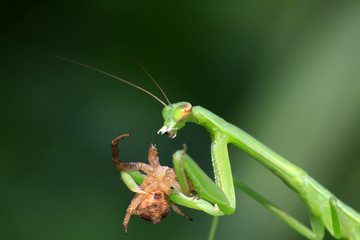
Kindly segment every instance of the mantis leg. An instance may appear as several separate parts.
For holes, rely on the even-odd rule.
[[[227,146],[228,142],[226,135],[217,133],[212,137],[211,152],[212,162],[214,170],[215,181],[217,185],[221,188],[227,197],[230,203],[228,206],[219,206],[222,211],[227,214],[231,214],[235,211],[236,205],[235,193],[230,161],[229,159],[228,150]]]
[[[191,187],[189,187],[188,178],[190,180],[199,197],[217,205],[220,210],[225,214],[232,214],[235,210],[235,197],[234,188],[227,147],[227,139],[223,134],[215,137],[211,145],[212,155],[212,159],[215,175],[215,184],[188,154],[184,153],[186,149],[178,151],[173,155],[173,161],[175,170],[181,187],[185,195],[190,192]]]
[[[185,170],[184,163],[184,159],[187,148],[186,144],[183,144],[183,150],[178,152],[173,155],[173,163],[174,169],[176,173],[178,181],[183,193],[187,196],[190,196],[191,194],[195,189]],[[194,161],[188,156],[186,156],[187,160],[190,161]]]
[[[231,214],[234,210],[230,204],[230,202],[222,189],[218,185],[214,183],[211,179],[197,164],[190,156],[185,153],[186,148],[183,150],[177,151],[173,156],[173,160],[174,168],[178,177],[178,181],[183,191],[184,195],[190,196],[191,190],[195,189],[198,196],[202,199],[206,200],[211,203],[215,204],[226,214]]]
[[[210,215],[215,216],[221,216],[225,214],[221,211],[220,211],[216,204],[215,206],[210,203],[209,202],[202,199],[196,199],[192,197],[187,196],[181,192],[180,192],[175,189],[173,189],[172,193],[169,197],[171,201],[175,202],[177,204],[188,207],[194,209],[203,211]]]
[[[175,189],[173,189],[172,195],[169,196],[172,201],[180,205],[199,210],[201,210],[213,216],[220,216],[224,215],[224,212],[220,210],[218,206],[223,205],[228,206],[229,202],[226,196],[222,190],[208,177],[190,156],[186,154],[184,149],[176,152],[173,156],[173,162],[174,166],[178,179],[179,184],[184,192],[180,192]],[[193,188],[196,190],[198,195],[201,198],[195,198],[189,194]],[[190,178],[191,183],[188,182]]]
[[[138,181],[141,179],[139,175],[138,177],[137,174],[133,174],[133,172],[132,172],[121,171],[121,176],[126,186],[133,192],[145,194],[147,194],[148,193],[141,190],[138,184]],[[133,176],[135,175],[135,179]],[[134,172],[134,173],[138,173],[136,172]],[[137,177],[139,178],[136,178]]]
[[[330,208],[331,212],[333,229],[334,233],[333,232],[334,237],[338,239],[341,238],[342,234],[341,233],[341,225],[347,234],[349,240],[358,239],[359,237],[351,232],[349,229],[347,224],[345,223],[343,215],[336,199],[333,195],[329,199]]]
[[[340,238],[341,234],[340,227],[339,218],[339,214],[341,218],[340,212],[338,212],[338,207],[337,202],[335,197],[330,197],[329,201],[331,213],[332,218],[332,222],[334,234],[335,239],[336,238]]]
[[[186,154],[186,146],[184,146],[184,150],[176,152],[173,156],[173,163],[178,179],[178,181],[183,191],[186,195],[190,194],[191,190],[196,189],[198,196],[201,198],[196,201],[202,201],[201,204],[204,204],[204,199],[215,204],[215,207],[211,205],[205,205],[195,204],[195,199],[191,202],[177,202],[179,204],[202,210],[214,216],[213,222],[209,236],[209,239],[213,239],[215,234],[216,228],[218,221],[219,211],[213,211],[219,209],[226,214],[232,214],[235,210],[235,195],[233,182],[227,147],[227,140],[225,135],[219,135],[214,138],[211,146],[212,154],[212,159],[215,175],[215,184],[202,170],[191,157]],[[173,196],[172,200],[176,202]]]
[[[304,236],[309,239],[314,239],[319,240],[323,238],[324,232],[324,226],[321,221],[321,219],[310,213],[310,219],[311,225],[313,230],[310,229],[303,224],[280,209],[275,205],[247,186],[243,183],[236,179],[234,179],[235,186],[247,194],[265,207],[272,212],[291,227],[298,232]]]

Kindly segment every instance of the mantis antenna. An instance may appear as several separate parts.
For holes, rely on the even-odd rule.
[[[137,64],[145,73],[155,84],[162,93],[165,98],[167,102],[170,106],[172,105],[167,96],[163,90],[151,75],[139,61],[129,52],[123,48],[117,45],[114,45],[115,47],[120,49],[123,52]]]
[[[86,64],[64,57],[55,55],[53,57],[66,61],[79,65],[84,67],[98,72],[106,75],[123,82],[140,90],[146,93],[154,98],[166,107],[167,105],[155,95],[147,90],[141,87],[130,82],[119,77],[109,73],[102,70]],[[152,79],[162,92],[164,92],[162,90],[156,82],[144,68],[140,65],[142,68],[147,74]],[[165,94],[163,93],[164,95],[168,102],[168,100]]]

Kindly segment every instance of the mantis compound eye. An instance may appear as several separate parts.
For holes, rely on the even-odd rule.
[[[187,103],[177,107],[174,112],[174,116],[173,117],[176,122],[179,122],[187,118],[191,113],[192,109],[192,105],[189,103]]]

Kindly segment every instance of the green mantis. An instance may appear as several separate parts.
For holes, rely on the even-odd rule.
[[[198,167],[195,161],[182,150],[175,153],[173,157],[175,170],[181,187],[181,191],[174,189],[169,197],[174,203],[203,211],[213,216],[218,216],[231,214],[236,210],[234,186],[244,192],[274,213],[290,226],[308,239],[323,239],[325,227],[334,238],[360,239],[360,214],[342,202],[310,176],[302,169],[288,161],[242,130],[206,109],[200,106],[192,106],[189,102],[170,103],[166,104],[147,91],[136,86],[134,86],[156,98],[165,106],[162,113],[164,120],[164,125],[157,133],[165,134],[172,138],[189,122],[197,124],[207,129],[212,139],[211,150],[211,158],[214,169],[215,183]],[[232,144],[249,155],[280,178],[287,186],[299,195],[308,212],[311,225],[310,229],[277,208],[273,204],[241,182],[233,178],[227,148],[227,144]],[[142,177],[136,172],[125,172],[121,173],[126,184],[131,185],[141,182]],[[122,79],[90,66],[60,57],[65,60],[81,65],[110,76],[129,84],[134,85]],[[196,198],[189,196],[189,189],[186,182],[189,177],[199,197]]]
[[[160,134],[166,134],[170,137],[174,137],[180,129],[184,127],[187,122],[193,122],[206,128],[210,134],[212,141],[212,158],[217,185],[219,185],[230,200],[234,199],[232,183],[233,181],[236,187],[240,189],[268,208],[297,231],[309,239],[322,239],[324,235],[324,227],[336,238],[360,239],[360,214],[339,200],[325,188],[307,174],[305,171],[291,163],[274,152],[257,140],[245,132],[206,109],[199,106],[191,107],[191,104],[186,102],[181,102],[165,107],[163,111],[164,125],[159,131]],[[279,177],[285,184],[298,194],[308,211],[312,230],[309,229],[291,217],[279,211],[268,201],[239,181],[232,179],[229,167],[229,160],[227,152],[227,144],[233,144],[256,160]]]

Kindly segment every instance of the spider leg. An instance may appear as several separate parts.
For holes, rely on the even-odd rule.
[[[136,209],[146,196],[146,194],[136,194],[132,200],[129,206],[128,206],[126,214],[124,219],[123,224],[125,230],[125,234],[129,233],[128,232],[128,224],[130,220],[131,215],[139,215],[143,213],[144,211],[149,210],[147,209],[154,206],[152,205],[151,205],[139,211],[140,210],[136,210]]]
[[[170,203],[170,205],[174,212],[180,215],[185,217],[191,221],[193,220],[192,218],[180,210],[180,209],[176,204],[171,201],[169,201]]]
[[[152,172],[153,170],[153,168],[147,164],[138,162],[125,163],[121,163],[118,149],[117,145],[119,140],[120,140],[126,137],[130,136],[130,134],[122,134],[120,135],[111,141],[112,155],[112,160],[116,168],[121,171],[137,171],[141,170],[147,173]]]
[[[112,155],[112,160],[115,166],[119,169],[118,165],[119,166],[121,165],[119,153],[118,149],[117,144],[119,140],[124,138],[130,136],[130,134],[122,134],[120,135],[111,141]]]

